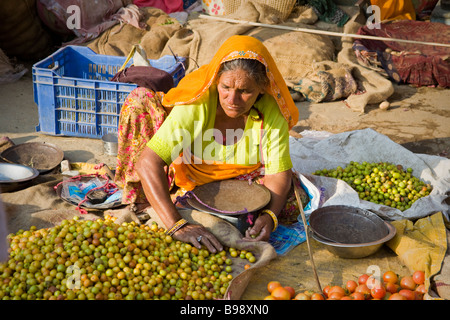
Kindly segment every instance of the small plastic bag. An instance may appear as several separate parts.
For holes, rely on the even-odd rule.
[[[306,216],[309,216],[312,212],[320,207],[323,201],[323,194],[324,190],[320,190],[309,180],[303,175],[297,172],[296,173],[300,180],[301,185],[307,194],[310,200],[306,206],[304,208],[304,212]]]
[[[77,202],[84,200],[88,192],[93,189],[101,186],[104,184],[97,178],[89,180],[88,182],[82,182],[78,180],[68,180],[64,181],[63,186],[61,192],[61,196],[66,199],[70,201]]]

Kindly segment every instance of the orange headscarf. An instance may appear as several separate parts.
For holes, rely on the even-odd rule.
[[[222,63],[228,61],[236,59],[255,59],[266,65],[266,73],[270,82],[268,93],[272,95],[276,100],[281,112],[291,128],[297,123],[299,114],[298,110],[291,96],[284,80],[267,48],[258,39],[248,36],[242,36],[239,35],[231,37],[225,41],[214,56],[209,64],[203,66],[184,77],[177,86],[164,95],[162,102],[165,108],[169,108],[179,105],[191,104],[202,97],[212,85]],[[250,166],[220,163],[207,164],[203,161],[199,164],[193,161],[188,165],[183,162],[177,164],[173,163],[172,166],[175,172],[175,184],[185,190],[191,190],[197,186],[214,181],[228,179],[244,174],[248,174],[261,167],[261,163]]]
[[[178,105],[190,104],[199,99],[209,88],[212,85],[222,63],[228,61],[236,59],[255,59],[266,65],[266,73],[270,81],[270,86],[267,92],[272,95],[277,102],[281,112],[288,123],[290,129],[297,123],[299,115],[298,110],[289,92],[289,90],[271,55],[263,43],[254,37],[239,35],[235,35],[225,41],[216,53],[209,64],[205,65],[185,76],[176,87],[170,90],[164,97],[162,102],[164,106],[169,108]]]

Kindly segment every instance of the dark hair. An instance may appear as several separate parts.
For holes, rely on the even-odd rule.
[[[256,60],[252,59],[235,59],[222,63],[217,75],[218,79],[223,73],[227,71],[231,71],[239,69],[246,71],[251,78],[259,85],[264,88],[267,88],[269,85],[269,80],[266,74],[266,69],[264,65],[260,62]]]

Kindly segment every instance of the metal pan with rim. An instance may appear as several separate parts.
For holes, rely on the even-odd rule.
[[[395,236],[396,230],[393,226],[379,217],[374,213],[368,210],[349,206],[340,205],[321,207],[312,212],[309,219],[310,228],[312,232],[312,237],[319,242],[325,245],[328,250],[337,255],[344,258],[360,258],[365,257],[374,253],[386,242]]]
[[[19,164],[4,163],[0,163],[0,193],[16,191],[17,190],[22,189],[30,185],[35,178],[39,176],[39,172],[36,169]]]

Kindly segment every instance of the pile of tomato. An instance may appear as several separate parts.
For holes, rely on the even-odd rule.
[[[296,292],[294,288],[290,286],[282,286],[279,281],[270,281],[267,286],[269,294],[263,300],[423,300],[423,297],[426,292],[425,281],[425,273],[422,271],[416,271],[409,275],[401,277],[392,271],[387,271],[378,279],[371,275],[363,274],[356,280],[348,280],[344,286],[332,285],[328,285],[324,287],[321,293],[308,290]]]

